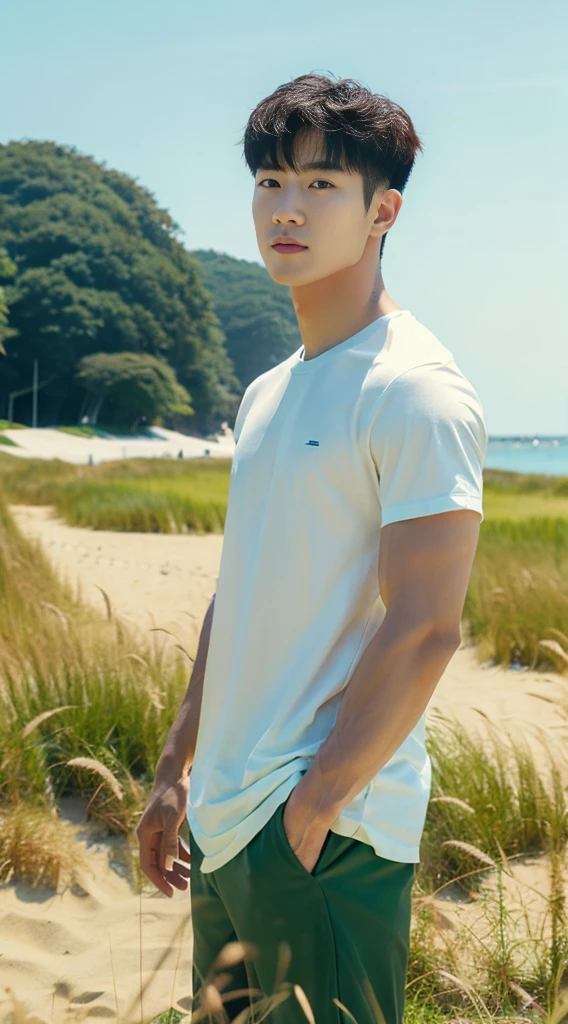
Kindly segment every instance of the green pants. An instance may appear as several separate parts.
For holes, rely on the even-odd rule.
[[[260,990],[264,998],[276,991],[290,993],[267,1016],[273,1024],[306,1024],[306,1018],[292,986],[301,986],[313,1010],[316,1024],[346,1024],[350,1019],[333,1000],[340,1000],[358,1024],[402,1024],[409,945],[412,887],[417,865],[380,858],[369,844],[329,832],[319,858],[311,874],[303,867],[291,848],[283,827],[283,803],[246,847],[220,868],[204,875],[200,869],[203,856],[191,834],[191,902],[194,939],[193,966],[194,1010],[200,1006],[199,991],[223,945],[239,940],[253,943],[259,955],[222,971],[232,978],[221,987],[222,994],[245,988]],[[259,997],[241,996],[223,1002],[230,1021]],[[291,954],[277,973],[281,943],[287,943]]]

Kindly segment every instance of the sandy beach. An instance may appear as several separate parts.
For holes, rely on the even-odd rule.
[[[179,953],[173,1002],[191,994],[191,930],[189,893],[176,891],[171,900],[149,885],[141,897],[134,893],[121,872],[118,840],[106,840],[84,847],[95,874],[86,874],[78,888],[59,894],[12,882],[0,887],[0,1007],[5,986],[10,986],[36,1016],[37,1023],[69,1020],[67,1002],[93,1016],[115,1016],[117,1003],[121,1015],[140,989],[141,957],[143,982],[164,953],[166,957],[142,1001],[145,1019],[172,1004],[173,978]],[[172,535],[117,533],[69,527],[43,507],[12,506],[16,522],[27,536],[39,538],[54,564],[94,607],[104,611],[103,588],[116,611],[144,630],[154,627],[166,629],[194,655],[205,610],[216,587],[223,540],[222,535]],[[478,666],[474,650],[465,643],[454,655],[427,708],[427,722],[441,715],[456,718],[489,744],[491,721],[507,743],[506,730],[517,738],[524,736],[545,775],[549,771],[549,752],[561,768],[568,786],[568,677],[556,674]],[[546,857],[527,857],[515,862],[513,879],[506,880],[512,902],[517,883],[535,886],[530,913],[535,923],[543,911],[548,886]],[[480,913],[477,905],[447,898],[435,901],[451,929],[463,913],[471,924]],[[82,803],[70,801],[61,809],[71,822],[82,823]],[[139,1003],[131,1019],[140,1019]],[[52,1009],[54,986],[58,992]]]

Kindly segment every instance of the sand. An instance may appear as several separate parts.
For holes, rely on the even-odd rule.
[[[106,592],[114,609],[123,617],[144,631],[156,627],[172,630],[183,644],[190,644],[194,655],[206,609],[216,589],[223,539],[222,534],[155,534],[103,531],[67,526],[62,520],[51,518],[51,508],[38,506],[10,506],[16,522],[27,536],[39,539],[61,575],[67,578],[74,590],[105,616],[107,608],[100,587]]]
[[[78,884],[56,894],[50,889],[12,881],[0,887],[0,1020],[4,1022],[11,1002],[5,990],[8,985],[30,1013],[30,1023],[76,1021],[94,1017],[124,1021],[147,1021],[171,1005],[190,1009],[192,936],[189,891],[175,890],[171,900],[148,883],[139,897],[126,879],[120,857],[120,840],[113,838],[93,842],[85,828],[80,844],[93,872],[78,872]],[[85,800],[61,800],[60,813],[64,819],[77,824],[84,820]],[[145,983],[151,982],[142,997],[142,1015],[138,996]],[[164,955],[164,959],[151,980],[153,969]]]
[[[4,436],[13,441],[15,446],[2,446],[1,451],[19,458],[58,459],[72,464],[83,465],[138,457],[151,458],[178,457],[181,451],[181,458],[212,457],[232,459],[235,447],[231,429],[226,426],[223,431],[208,438],[200,438],[159,427],[152,427],[154,437],[99,437],[91,438],[70,434],[54,428],[35,428],[15,429],[3,431]]]
[[[81,889],[57,894],[12,882],[0,887],[0,1008],[3,988],[8,984],[42,1022],[74,1019],[66,1012],[67,992],[78,1001],[72,1005],[94,1016],[114,1016],[116,1006],[109,948],[110,937],[120,1015],[140,990],[140,949],[144,981],[162,953],[167,956],[143,999],[145,1020],[171,1004],[174,968],[180,953],[173,1001],[191,995],[191,924],[188,892],[176,891],[171,901],[148,883],[141,897],[133,892],[116,862],[117,839],[88,844],[84,848],[95,874],[81,879]],[[116,610],[143,631],[154,626],[169,630],[194,655],[205,611],[216,588],[223,536],[168,535],[119,533],[69,527],[43,507],[12,506],[16,522],[27,536],[39,538],[56,566],[95,608],[105,611],[104,599],[98,587],[104,588]],[[490,733],[524,738],[536,757],[543,774],[549,773],[550,754],[561,768],[568,786],[568,677],[552,672],[518,671],[478,665],[474,649],[465,643],[456,651],[427,707],[427,722],[433,725],[438,717],[455,717],[491,748]],[[546,857],[526,857],[512,863],[514,877],[507,881],[511,909],[519,891],[526,902],[529,885],[534,887],[529,915],[535,930],[544,912],[549,862]],[[440,943],[460,917],[472,926],[480,913],[480,903],[458,901],[447,892],[434,902],[440,917]],[[60,808],[73,822],[82,823],[82,804],[71,801]],[[140,1020],[139,1002],[130,1019]],[[181,940],[173,940],[179,926],[184,928]],[[53,986],[59,988],[52,1014]],[[142,945],[140,939],[140,912],[142,916]],[[495,887],[490,878],[487,891]]]

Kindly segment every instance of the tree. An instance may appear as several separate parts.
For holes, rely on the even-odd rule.
[[[8,306],[5,297],[3,288],[0,286],[0,355],[6,355],[4,343],[8,338],[15,337],[17,332],[13,327],[9,326],[8,319]],[[9,279],[15,276],[16,272],[16,265],[9,258],[5,249],[0,248],[0,279]]]
[[[151,422],[157,415],[168,419],[174,415],[191,417],[194,413],[189,393],[177,380],[174,370],[166,363],[151,355],[132,352],[107,353],[101,352],[82,357],[76,375],[76,381],[86,389],[87,393],[80,415],[86,415],[91,424],[95,424],[104,401],[111,408],[106,417],[108,423],[125,423],[144,415]]]
[[[0,145],[0,241],[17,271],[12,281],[0,266],[0,281],[10,313],[11,337],[5,338],[0,379],[0,408],[8,393],[31,383],[34,359],[38,359],[42,377],[49,378],[40,403],[40,422],[76,422],[84,395],[75,374],[80,359],[89,354],[129,352],[151,355],[172,367],[179,383],[192,395],[192,430],[210,433],[235,415],[243,390],[225,346],[224,335],[197,263],[178,238],[180,229],[167,211],[159,208],[152,193],[128,176],[111,169],[71,147],[31,140]],[[20,398],[19,420],[30,417],[31,398]]]
[[[256,262],[239,259],[211,250],[196,250],[191,253],[199,263],[204,280],[213,297],[215,312],[219,319],[226,338],[226,347],[242,387],[246,388],[252,380],[293,353],[302,343],[295,312],[288,288],[273,281],[265,268]]]

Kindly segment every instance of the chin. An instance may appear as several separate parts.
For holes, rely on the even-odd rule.
[[[288,273],[283,269],[279,271],[274,268],[267,267],[268,273],[274,282],[286,286],[304,283],[298,276]]]
[[[274,266],[271,261],[265,262],[265,266],[272,280],[279,284],[287,286],[299,286],[312,283],[320,279],[322,275],[313,270],[309,271],[305,268],[302,269],[283,266]],[[294,259],[289,256],[284,256],[283,262]]]

